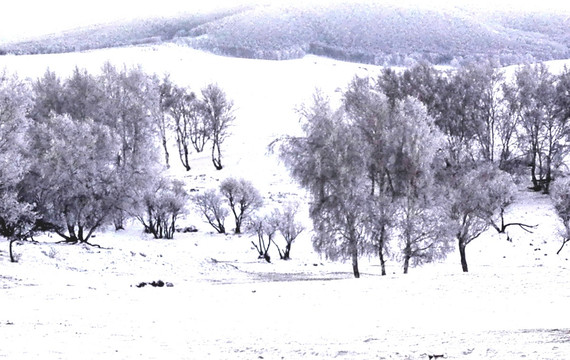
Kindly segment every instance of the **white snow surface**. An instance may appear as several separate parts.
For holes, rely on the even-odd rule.
[[[446,359],[570,359],[570,247],[555,255],[561,243],[560,224],[548,197],[521,189],[516,202],[507,210],[506,219],[538,226],[529,233],[517,228],[509,228],[510,243],[505,236],[490,230],[466,248],[470,273],[462,273],[457,252],[441,262],[412,269],[406,276],[396,258],[388,262],[388,276],[381,277],[377,258],[361,258],[361,279],[353,279],[349,263],[331,262],[313,252],[308,229],[293,244],[291,261],[280,261],[274,250],[272,264],[258,259],[249,235],[218,235],[192,211],[179,224],[197,226],[197,233],[177,234],[173,240],[153,240],[135,221],[122,233],[103,228],[92,241],[103,248],[60,244],[58,237],[45,235],[14,247],[20,262],[9,263],[7,241],[0,242],[0,358],[13,359],[428,359],[430,355],[444,355]],[[173,80],[197,91],[208,82],[217,82],[234,101],[237,108],[232,135],[223,146],[225,169],[215,172],[207,153],[193,156],[193,170],[184,172],[171,148],[172,173],[184,179],[189,190],[216,188],[223,177],[234,176],[250,179],[264,195],[267,210],[291,200],[299,201],[304,223],[310,229],[304,192],[294,183],[275,155],[267,152],[269,141],[286,134],[299,134],[300,128],[295,108],[310,99],[316,87],[336,100],[354,74],[375,76],[379,67],[347,63],[310,56],[301,59],[281,62],[227,58],[173,45],[102,50],[70,54],[16,57],[0,56],[0,67],[33,79],[43,74],[47,67],[66,77],[77,66],[96,72],[106,60],[120,66],[139,64],[148,72],[170,73]],[[162,280],[173,287],[136,287],[140,283]]]

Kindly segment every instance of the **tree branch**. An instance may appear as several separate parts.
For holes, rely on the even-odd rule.
[[[556,254],[559,255],[562,250],[566,244],[566,243],[570,242],[570,238],[568,238],[564,239],[564,240],[559,250],[558,250]]]

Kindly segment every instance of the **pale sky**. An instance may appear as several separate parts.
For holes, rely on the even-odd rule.
[[[13,40],[19,38],[51,33],[91,24],[138,17],[146,17],[155,15],[170,15],[180,12],[208,11],[214,8],[250,2],[265,2],[274,3],[281,0],[151,0],[94,0],[90,1],[70,0],[0,0],[0,41]],[[380,2],[395,1],[400,4],[406,2],[419,4],[431,7],[455,5],[461,3],[475,4],[479,7],[500,6],[504,8],[523,9],[557,9],[570,13],[570,0],[535,0],[531,1],[515,0],[481,0],[477,1],[461,0],[456,1],[440,0],[375,0]],[[330,4],[330,0],[293,0],[302,3],[314,1]],[[292,0],[280,2],[291,3]]]

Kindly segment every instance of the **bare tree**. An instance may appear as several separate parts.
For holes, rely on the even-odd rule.
[[[169,129],[171,126],[168,114],[170,94],[172,90],[172,84],[170,80],[169,75],[165,75],[164,79],[161,82],[155,75],[153,78],[153,82],[156,88],[157,96],[153,96],[156,102],[151,108],[151,114],[157,126],[160,136],[164,153],[166,167],[170,169],[170,156],[168,148],[167,134]]]
[[[189,159],[190,149],[191,127],[192,122],[197,118],[196,105],[196,98],[194,93],[188,93],[186,89],[174,86],[171,90],[168,98],[165,103],[174,121],[174,128],[176,136],[176,142],[180,160],[186,171],[191,170]]]
[[[227,98],[227,96],[219,86],[215,84],[211,84],[202,89],[202,96],[200,108],[211,137],[212,143],[212,150],[211,152],[213,165],[218,170],[223,169],[222,160],[221,145],[228,135],[229,126],[234,121],[233,108],[233,102]]]
[[[268,216],[264,216],[262,217],[256,217],[252,218],[248,225],[250,231],[257,235],[257,243],[252,240],[252,243],[259,255],[258,259],[263,259],[270,264],[271,260],[269,253],[269,250],[273,242],[274,244],[274,237],[278,229],[277,224],[274,217]]]
[[[289,203],[284,207],[283,211],[275,210],[272,216],[276,225],[278,230],[285,240],[286,244],[283,252],[276,244],[281,259],[285,260],[289,260],[291,251],[292,244],[299,235],[304,231],[304,227],[296,219],[298,204]]]
[[[216,190],[210,189],[194,197],[194,203],[199,212],[205,217],[207,221],[218,233],[223,234],[226,232],[225,225],[225,219],[229,213],[228,209],[223,206],[223,199]]]

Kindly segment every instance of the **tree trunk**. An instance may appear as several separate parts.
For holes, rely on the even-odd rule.
[[[9,249],[10,261],[13,263],[17,262],[14,255],[13,250],[13,244],[16,240],[15,238],[11,238],[9,241]]]
[[[240,215],[237,215],[234,209],[232,207],[233,214],[234,212],[235,221],[235,225],[236,225],[234,233],[237,234],[241,234],[241,228],[243,212],[240,213]]]
[[[355,278],[359,278],[360,276],[358,265],[358,255],[356,251],[356,255],[353,251],[352,257],[352,261],[353,273]]]
[[[218,143],[214,140],[212,148],[212,160],[213,164],[216,169],[217,170],[221,170],[223,167],[221,161],[221,151]],[[216,155],[217,152],[217,157]]]
[[[408,273],[410,257],[409,255],[405,255],[403,269],[403,273],[406,274]]]
[[[184,147],[184,159],[183,164],[187,172],[191,170],[191,167],[189,163],[189,153],[188,148],[185,144]]]
[[[165,161],[167,168],[170,168],[169,159],[169,154],[168,150],[166,137],[165,137],[163,133],[162,138],[162,142],[165,154]]]
[[[381,269],[381,275],[384,276],[386,275],[385,260],[383,255],[383,251],[381,250],[380,249],[379,254]]]
[[[533,186],[533,191],[539,191],[540,187],[539,182],[536,175],[537,159],[537,155],[536,153],[535,146],[533,146],[533,150],[531,165],[531,179]]]
[[[543,184],[543,190],[542,188],[543,194],[549,194],[549,186],[552,179],[551,174],[551,163],[550,156],[548,156],[547,159],[547,164],[546,175],[545,180]]]
[[[561,246],[557,252],[556,254],[559,255],[562,250],[566,244],[566,243],[570,241],[570,239],[564,239],[564,240]]]
[[[357,237],[354,225],[354,219],[349,215],[348,222],[350,227],[349,238],[349,243],[352,263],[353,273],[355,278],[359,278],[360,274],[358,266],[358,237]]]
[[[289,260],[290,258],[291,242],[287,242],[285,249],[284,254],[282,259],[285,260]]]
[[[468,267],[466,257],[466,245],[459,236],[458,239],[458,243],[460,254],[462,268],[463,272],[468,272]]]
[[[381,229],[380,236],[379,245],[378,243],[379,249],[379,256],[381,268],[381,272],[382,276],[386,276],[385,261],[383,253],[384,247],[383,247],[385,239],[385,233],[386,233],[385,229],[385,225],[383,225]]]
[[[122,230],[126,229],[124,228],[124,224],[125,216],[123,210],[117,210],[113,217],[113,221],[115,228],[116,231]]]

